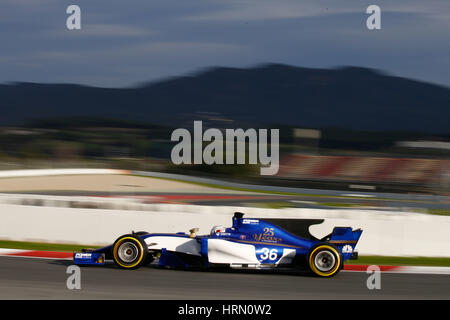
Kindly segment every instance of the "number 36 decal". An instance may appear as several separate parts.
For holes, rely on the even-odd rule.
[[[259,261],[261,262],[266,261],[275,262],[282,254],[282,249],[272,248],[270,249],[266,247],[262,247],[264,248],[260,248],[256,249],[256,255]]]

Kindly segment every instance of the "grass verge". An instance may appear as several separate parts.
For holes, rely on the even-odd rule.
[[[380,256],[359,256],[357,260],[349,260],[344,263],[347,264],[373,265],[387,265],[412,266],[431,266],[450,267],[450,258],[434,257],[402,257]]]
[[[18,249],[31,250],[56,251],[67,252],[79,251],[83,248],[98,248],[98,246],[83,245],[75,244],[68,244],[50,243],[28,242],[24,242],[4,240],[0,240],[0,248]]]
[[[427,208],[426,213],[436,215],[450,216],[450,209],[428,209]]]

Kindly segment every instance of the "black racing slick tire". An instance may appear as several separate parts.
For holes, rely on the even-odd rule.
[[[322,277],[331,277],[335,275],[342,269],[343,263],[342,255],[337,248],[333,245],[325,243],[322,243],[317,245],[312,248],[307,256],[307,264],[310,270],[314,275]]]
[[[143,239],[138,236],[132,234],[128,234],[120,237],[114,242],[112,249],[112,254],[114,262],[117,266],[123,269],[136,269],[144,265],[148,262],[148,249],[147,245]]]

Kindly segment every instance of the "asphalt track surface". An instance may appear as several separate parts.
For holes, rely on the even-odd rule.
[[[318,278],[304,274],[284,273],[286,274],[236,271],[231,272],[217,271],[196,271],[174,270],[146,267],[136,270],[122,270],[112,266],[94,266],[81,268],[81,289],[68,290],[66,283],[69,276],[66,272],[68,266],[73,263],[69,260],[59,260],[7,257],[0,257],[0,299],[151,299],[214,300],[218,299],[231,300],[241,299],[252,300],[333,299],[450,299],[450,275],[381,273],[381,290],[368,290],[366,283],[369,275],[364,272],[342,272],[330,279]]]

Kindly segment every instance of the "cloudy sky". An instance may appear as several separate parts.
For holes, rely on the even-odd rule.
[[[393,1],[337,0],[131,0],[124,1],[98,0],[0,0],[0,82],[23,81],[30,82],[75,83],[107,87],[125,87],[168,77],[186,74],[213,66],[248,67],[270,62],[310,67],[326,68],[347,65],[353,65],[381,69],[389,73],[450,86],[450,0],[397,0]],[[372,4],[380,5],[382,12],[382,30],[368,30],[366,26],[366,8]],[[81,9],[81,30],[66,29],[67,7],[76,3]]]

